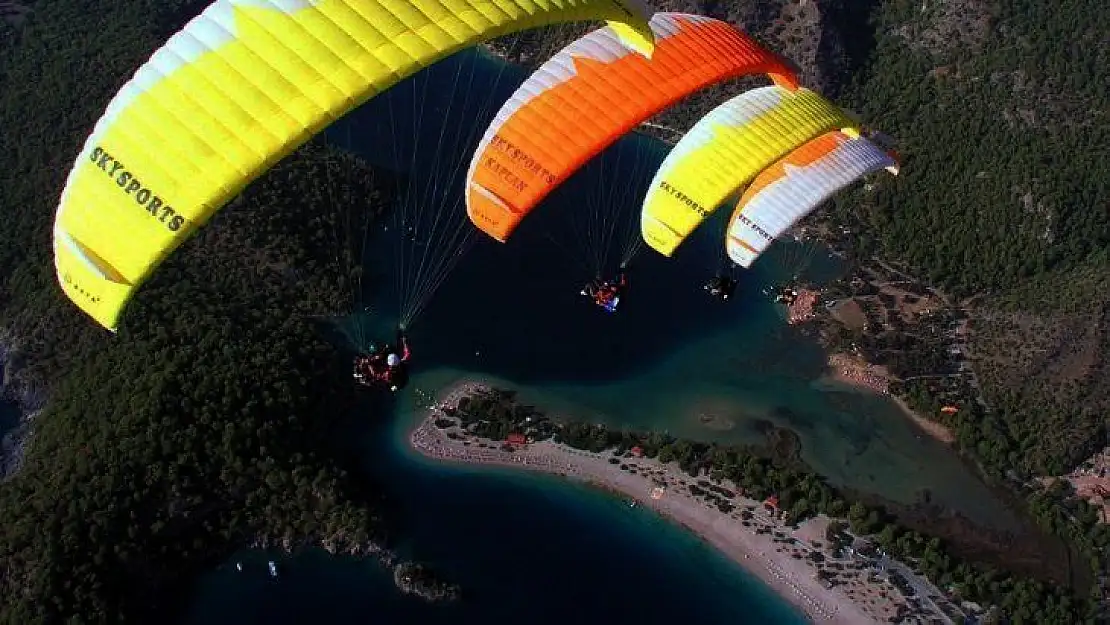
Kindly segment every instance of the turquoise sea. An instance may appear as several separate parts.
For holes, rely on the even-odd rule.
[[[388,338],[398,319],[419,308],[411,326],[414,378],[384,423],[345,416],[355,429],[343,433],[364,460],[365,474],[385,484],[401,513],[396,539],[402,554],[426,563],[465,588],[466,599],[456,606],[432,607],[398,594],[379,566],[311,551],[281,559],[284,575],[278,584],[267,581],[264,553],[242,553],[199,582],[187,625],[327,623],[675,623],[795,623],[801,616],[763,585],[683,530],[613,497],[543,476],[432,464],[407,452],[405,432],[419,416],[416,391],[434,392],[475,375],[518,390],[523,398],[555,414],[709,440],[759,442],[758,421],[769,421],[798,433],[806,460],[833,482],[909,503],[924,497],[985,524],[1004,529],[1014,523],[1009,513],[948,449],[916,431],[888,400],[822,382],[825,356],[812,340],[789,330],[763,290],[803,269],[814,280],[836,273],[836,261],[812,246],[779,245],[740,279],[736,300],[725,306],[705,296],[700,286],[719,266],[720,223],[708,223],[669,260],[645,249],[631,257],[629,291],[617,315],[607,315],[583,300],[577,290],[597,270],[614,271],[637,233],[635,211],[667,145],[638,135],[624,139],[548,199],[505,245],[478,236],[465,246],[454,237],[465,232],[465,208],[459,198],[467,148],[488,120],[525,75],[484,54],[468,51],[426,70],[333,125],[328,139],[407,176],[409,194],[395,220],[366,234],[372,250],[365,260],[375,296],[359,301],[360,313],[340,323],[354,347],[372,337]]]

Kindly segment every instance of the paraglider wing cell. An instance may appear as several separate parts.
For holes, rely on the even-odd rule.
[[[217,0],[155,52],[113,98],[84,145],[62,193],[54,228],[55,266],[65,294],[103,326],[114,330],[123,307],[138,287],[168,254],[256,177],[343,114],[421,68],[473,44],[516,31],[567,21],[609,20],[628,24],[619,29],[645,54],[653,47],[646,7],[637,0],[515,0],[506,3],[473,0]]]

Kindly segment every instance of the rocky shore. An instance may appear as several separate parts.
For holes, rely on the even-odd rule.
[[[459,598],[461,591],[459,586],[445,582],[437,578],[435,574],[423,565],[411,562],[403,562],[394,567],[394,583],[401,592],[415,596],[429,602],[440,602],[453,601]]]
[[[354,541],[342,536],[331,536],[309,537],[299,540],[288,537],[276,538],[265,536],[259,536],[248,546],[257,550],[277,549],[289,555],[300,549],[321,548],[333,555],[343,555],[361,558],[373,558],[387,570],[392,571],[394,584],[402,593],[414,596],[428,602],[445,602],[457,600],[461,595],[461,587],[444,580],[426,565],[410,561],[401,560],[397,554],[390,549],[372,541]]]

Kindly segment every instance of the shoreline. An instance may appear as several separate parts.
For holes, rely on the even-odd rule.
[[[447,416],[443,409],[455,407],[460,399],[489,387],[478,382],[462,381],[446,389],[417,426],[409,432],[408,443],[420,456],[444,462],[517,468],[556,475],[625,497],[695,534],[798,608],[810,622],[837,625],[886,622],[898,610],[897,593],[887,582],[874,583],[868,580],[868,571],[853,560],[837,560],[846,564],[845,581],[828,588],[816,578],[817,566],[806,555],[819,550],[810,546],[813,542],[826,543],[824,533],[827,519],[810,519],[794,530],[780,521],[760,502],[738,495],[730,501],[735,507],[726,513],[691,493],[688,487],[699,482],[674,465],[665,465],[651,458],[625,457],[616,464],[610,463],[612,452],[591,453],[547,440],[503,449],[503,443],[465,436],[452,440],[434,421]],[[742,490],[725,481],[720,486],[742,494]],[[751,519],[741,520],[742,513],[749,511]]]
[[[952,445],[956,440],[954,433],[947,427],[916,412],[903,399],[889,392],[889,381],[890,375],[884,368],[866,363],[846,353],[836,353],[828,355],[827,366],[833,371],[824,378],[860,389],[865,389],[886,397],[893,401],[908,418],[924,433],[945,444]]]

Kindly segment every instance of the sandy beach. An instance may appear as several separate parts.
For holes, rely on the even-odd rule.
[[[794,530],[777,519],[776,511],[760,502],[742,497],[742,491],[726,481],[719,485],[735,493],[732,510],[725,512],[689,491],[698,481],[676,467],[646,458],[622,457],[617,464],[610,463],[612,452],[591,453],[548,441],[512,446],[476,438],[452,428],[439,429],[434,420],[448,416],[443,409],[455,407],[460,399],[488,387],[469,381],[447,389],[409,438],[413,448],[424,456],[445,461],[506,466],[551,473],[588,483],[629,498],[630,504],[646,506],[702,537],[800,608],[814,622],[853,625],[888,622],[904,600],[888,581],[871,578],[871,570],[851,555],[836,559],[827,549],[822,552],[824,563],[818,566],[810,552],[822,551],[827,519],[811,519]],[[816,576],[819,566],[834,577],[836,584],[829,588]],[[448,437],[447,432],[452,430],[457,438]]]

